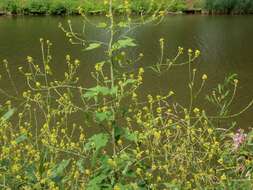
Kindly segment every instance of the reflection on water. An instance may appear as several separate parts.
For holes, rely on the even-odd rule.
[[[253,96],[253,90],[252,86],[253,78],[252,70],[253,66],[253,24],[253,16],[169,16],[164,22],[157,26],[151,25],[143,26],[131,34],[137,39],[139,45],[137,49],[131,50],[129,53],[133,55],[139,52],[143,52],[145,56],[141,64],[146,65],[154,64],[157,60],[159,55],[159,45],[158,41],[161,37],[165,38],[166,44],[166,56],[174,56],[178,46],[182,46],[186,49],[191,48],[201,50],[202,54],[200,59],[195,64],[198,71],[200,79],[203,73],[208,73],[208,82],[205,91],[208,92],[229,73],[236,73],[239,75],[240,85],[237,96],[237,100],[233,106],[233,112],[241,110],[243,106],[247,104]],[[14,72],[14,79],[21,89],[23,84],[18,84],[19,78],[16,72],[18,66],[25,64],[25,57],[29,55],[34,57],[38,62],[41,58],[39,42],[40,36],[53,42],[53,48],[54,66],[57,70],[56,76],[60,77],[64,69],[65,55],[69,54],[73,57],[82,60],[81,72],[81,82],[88,85],[91,83],[89,73],[96,62],[102,59],[103,54],[103,50],[99,50],[92,53],[83,52],[78,46],[71,46],[64,35],[58,28],[58,22],[66,23],[67,18],[57,17],[20,17],[16,18],[6,17],[0,17],[0,59],[8,59]],[[173,90],[176,92],[176,100],[183,104],[187,104],[188,99],[187,84],[187,68],[177,68],[166,73],[160,77],[151,72],[146,72],[145,79],[145,83],[142,89],[142,94],[155,93],[164,93]],[[88,38],[106,40],[107,34],[102,31],[98,31],[91,27],[87,27]],[[241,127],[248,127],[252,125],[252,117],[253,110],[252,108],[245,114],[243,114],[239,120]],[[80,17],[71,17],[74,27],[81,30],[81,21]],[[1,82],[1,87],[9,88],[9,82]],[[93,22],[97,22],[104,18],[98,17],[92,17]],[[206,102],[200,99],[201,106],[205,106]]]

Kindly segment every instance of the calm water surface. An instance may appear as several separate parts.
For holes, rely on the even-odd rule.
[[[227,74],[232,73],[237,73],[239,77],[240,83],[236,101],[233,105],[233,112],[240,111],[253,97],[253,73],[253,16],[169,16],[164,22],[157,26],[151,25],[145,26],[138,29],[131,35],[137,39],[139,46],[135,49],[128,52],[133,55],[143,51],[145,57],[140,64],[145,65],[150,65],[155,63],[159,56],[159,45],[158,41],[161,37],[165,38],[166,44],[166,56],[173,56],[178,46],[182,46],[186,49],[191,48],[201,50],[202,54],[196,65],[200,79],[203,73],[208,73],[208,81],[204,92],[209,92],[217,83],[222,81]],[[63,33],[58,29],[58,22],[66,23],[68,18],[56,17],[0,17],[0,60],[4,59],[8,59],[11,64],[15,81],[18,87],[22,87],[23,83],[19,82],[19,77],[16,73],[17,67],[26,64],[25,59],[28,55],[32,56],[39,62],[41,59],[39,38],[48,39],[54,43],[52,51],[54,59],[54,63],[53,67],[57,69],[56,76],[60,77],[64,71],[65,60],[65,55],[69,54],[73,57],[81,60],[81,80],[84,84],[91,85],[89,74],[95,63],[102,59],[103,52],[100,50],[90,53],[83,52],[80,47],[70,45]],[[145,79],[145,84],[142,88],[143,95],[150,93],[154,94],[167,92],[173,89],[177,94],[176,99],[182,104],[187,105],[188,99],[187,82],[187,68],[177,68],[159,77],[151,72],[146,72]],[[237,120],[241,127],[251,127],[253,123],[253,109],[251,108]],[[103,32],[95,30],[87,26],[88,38],[106,40],[107,34]],[[81,31],[81,19],[78,17],[71,17],[74,27]],[[10,83],[7,81],[2,81],[0,85],[4,88],[10,89]],[[207,103],[203,100],[199,100],[200,107],[205,107]],[[94,17],[91,19],[97,23],[104,18]]]

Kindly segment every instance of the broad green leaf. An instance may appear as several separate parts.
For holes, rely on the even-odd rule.
[[[88,141],[85,145],[86,150],[89,150],[93,148],[94,147],[96,151],[97,151],[105,146],[106,146],[107,143],[109,138],[107,134],[101,133],[100,134],[96,134],[92,136],[92,137],[88,139]]]
[[[15,108],[11,108],[13,109],[9,109],[2,117],[2,120],[3,118],[6,122],[8,120],[12,117],[16,110]]]
[[[115,50],[117,50],[128,47],[133,47],[137,45],[134,43],[134,39],[127,37],[124,39],[119,40],[115,43],[114,43],[112,48]]]
[[[125,135],[124,136],[127,140],[135,142],[138,140],[137,134],[133,132],[129,132],[131,131],[127,128],[125,130]]]
[[[104,121],[109,121],[113,120],[113,116],[111,112],[109,111],[105,111],[107,112],[97,112],[95,113],[96,121],[100,123]]]
[[[107,26],[108,25],[104,22],[102,22],[98,24],[97,27],[100,28],[106,28]]]
[[[57,165],[52,169],[52,172],[50,178],[53,179],[58,178],[62,176],[65,169],[66,169],[70,162],[70,159],[66,160],[63,160]]]
[[[101,45],[100,43],[90,43],[92,44],[89,44],[89,46],[83,50],[87,51],[99,48]]]
[[[117,87],[111,88],[106,87],[102,86],[101,86],[97,85],[99,86],[93,87],[87,90],[88,91],[84,93],[83,96],[85,98],[89,98],[87,99],[93,98],[99,95],[100,94],[105,96],[108,95],[114,95],[116,94],[118,89]]]
[[[94,91],[90,89],[91,90],[89,90],[82,95],[84,98],[88,98],[89,99],[94,97],[98,95],[98,92],[96,91]]]

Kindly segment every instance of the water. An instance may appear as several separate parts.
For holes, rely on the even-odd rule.
[[[233,113],[240,111],[253,97],[253,90],[252,86],[253,80],[253,35],[253,16],[168,16],[162,24],[144,26],[134,31],[131,35],[137,39],[139,46],[129,52],[132,55],[143,52],[145,56],[140,65],[152,65],[158,60],[159,54],[159,38],[165,38],[166,46],[166,56],[170,57],[174,55],[178,46],[186,48],[199,49],[202,53],[201,58],[197,61],[196,66],[198,70],[198,76],[200,79],[203,73],[208,73],[208,81],[204,92],[209,92],[217,83],[222,81],[227,74],[232,73],[238,73],[240,84],[236,98],[236,102],[232,105]],[[88,76],[96,61],[102,60],[103,50],[98,50],[92,53],[83,52],[79,46],[71,46],[64,35],[57,26],[59,22],[66,23],[68,18],[58,17],[0,17],[0,60],[4,59],[8,59],[10,63],[15,83],[20,87],[23,85],[17,73],[17,67],[26,64],[25,60],[26,56],[33,56],[39,63],[41,56],[39,38],[48,39],[53,42],[53,46],[54,68],[58,71],[54,74],[60,78],[64,68],[64,63],[65,55],[69,54],[73,57],[81,60],[81,82],[89,86],[92,83],[91,78]],[[173,90],[176,92],[176,100],[180,103],[186,105],[188,101],[187,80],[187,68],[177,68],[158,77],[152,72],[146,72],[144,85],[141,90],[143,95],[150,94],[164,93]],[[252,115],[253,109],[251,108],[237,119],[241,128],[251,127],[253,123]],[[88,26],[87,31],[89,33],[88,38],[105,40],[107,35],[104,32],[96,30]],[[80,17],[71,17],[74,27],[77,28],[82,24]],[[6,81],[1,81],[1,87],[10,90],[10,83]],[[205,100],[201,99],[198,103],[202,107],[208,106]],[[99,17],[91,18],[93,22],[98,22],[104,18]]]

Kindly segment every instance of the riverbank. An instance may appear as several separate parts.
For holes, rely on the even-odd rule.
[[[16,0],[2,0],[0,3],[0,15],[72,15],[79,14],[80,7],[84,11],[89,14],[104,14],[107,10],[107,1],[95,0],[35,0],[18,1]],[[145,0],[147,1],[140,0],[136,0],[131,2],[120,0],[113,3],[113,8],[115,12],[121,13],[125,11],[130,11],[134,13],[142,13],[153,12],[159,9],[166,10],[170,12],[178,12],[186,9],[186,4],[185,0],[176,0],[172,3],[170,0],[166,0],[161,2],[157,1]]]
[[[129,1],[119,0],[113,3],[113,8],[115,13],[121,14],[126,11],[130,11],[135,14],[142,14],[153,13],[157,10],[165,10],[171,14],[177,14],[181,13],[190,14],[224,14],[253,14],[253,1],[244,2],[237,0],[230,4],[222,0],[221,1],[201,0],[158,0],[154,1],[150,0],[139,0]],[[78,15],[80,8],[85,12],[90,15],[99,14],[105,14],[107,10],[107,5],[108,1],[96,0],[28,0],[24,1],[16,0],[0,0],[0,16],[3,15]]]

